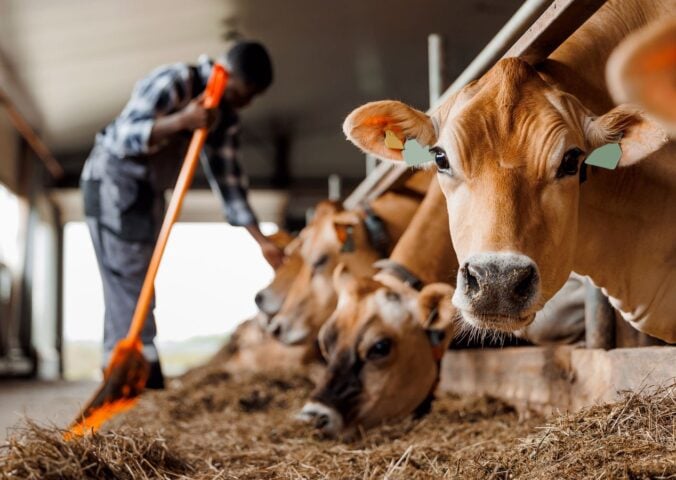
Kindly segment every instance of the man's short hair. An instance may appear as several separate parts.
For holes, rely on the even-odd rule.
[[[267,51],[263,45],[254,41],[237,41],[226,54],[226,59],[227,65],[231,72],[243,80],[247,84],[255,87],[260,91],[267,89],[272,82],[273,78],[273,69],[271,60]]]

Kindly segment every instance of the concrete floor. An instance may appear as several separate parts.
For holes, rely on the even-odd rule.
[[[88,381],[70,382],[62,381],[52,382],[29,380],[24,381],[6,380],[0,380],[0,439],[2,443],[11,433],[12,427],[20,426],[22,417],[28,417],[42,424],[53,424],[59,427],[65,427],[70,423],[81,407],[83,403],[87,401],[98,385],[98,382]]]

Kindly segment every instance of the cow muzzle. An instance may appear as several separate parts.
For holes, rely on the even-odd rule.
[[[305,404],[301,411],[296,418],[302,421],[313,424],[314,427],[323,433],[330,436],[336,436],[343,428],[343,421],[341,415],[334,409],[318,402],[312,401]]]
[[[513,331],[530,323],[534,317],[533,307],[539,297],[540,277],[535,262],[527,256],[514,253],[495,252],[476,254],[469,257],[458,270],[457,285],[453,298],[453,303],[461,312],[464,320],[477,327]]]
[[[275,315],[270,321],[266,328],[269,334],[271,335],[279,341],[287,345],[297,345],[305,342],[310,336],[310,330],[302,326],[296,325],[286,316],[280,315]]]
[[[281,299],[267,288],[259,291],[255,296],[255,302],[260,311],[270,317],[275,315],[281,307]]]

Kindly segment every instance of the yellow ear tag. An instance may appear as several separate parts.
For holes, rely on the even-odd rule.
[[[404,146],[401,140],[397,137],[395,133],[390,130],[385,130],[385,137],[384,142],[386,147],[397,150],[403,150]]]

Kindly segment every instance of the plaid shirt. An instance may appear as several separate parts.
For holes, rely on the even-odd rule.
[[[194,68],[182,63],[163,66],[155,70],[151,74],[137,82],[129,101],[119,116],[97,135],[96,143],[109,154],[119,159],[148,156],[158,152],[164,145],[149,146],[150,133],[156,118],[178,112],[203,91],[214,63],[203,54]],[[202,167],[212,189],[221,198],[225,214],[230,224],[237,226],[244,226],[257,223],[256,217],[247,200],[248,180],[242,169],[238,159],[239,141],[239,120],[237,114],[223,102],[220,108],[219,120],[208,136],[201,157]],[[182,157],[182,152],[175,152],[177,159]]]

